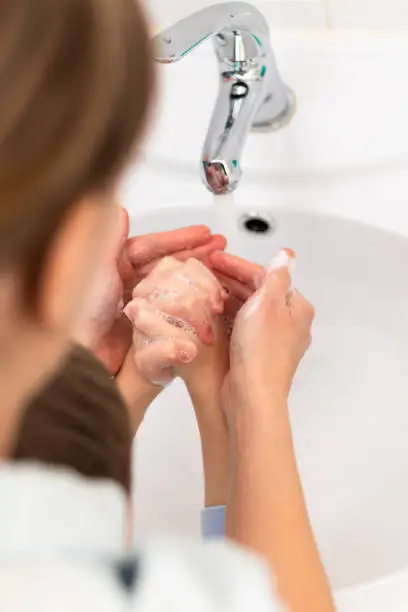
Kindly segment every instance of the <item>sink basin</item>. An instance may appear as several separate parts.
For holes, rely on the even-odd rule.
[[[290,404],[296,451],[310,514],[328,574],[336,592],[339,612],[401,612],[408,601],[408,490],[404,477],[408,470],[408,281],[403,276],[408,267],[408,122],[404,75],[408,59],[408,39],[395,35],[340,32],[272,32],[274,48],[282,74],[297,96],[298,111],[291,125],[277,134],[250,135],[243,158],[244,176],[235,197],[236,209],[227,228],[233,239],[230,249],[240,255],[264,265],[280,246],[291,246],[297,254],[296,286],[315,303],[317,311],[313,347],[301,365],[293,387]],[[162,92],[153,136],[144,149],[142,162],[131,170],[123,185],[123,199],[132,217],[132,232],[137,234],[205,222],[215,231],[226,231],[225,216],[220,215],[219,202],[200,185],[197,164],[216,92],[216,68],[211,49],[204,45],[179,65],[160,70]],[[187,535],[198,534],[203,485],[199,438],[191,404],[180,380],[175,382],[156,400],[145,421],[137,441],[135,520],[138,540],[169,531]],[[273,231],[257,237],[242,230],[242,217],[249,212],[264,212],[272,221]],[[191,96],[184,95],[186,81],[191,88]]]
[[[240,255],[264,265],[281,246],[290,245],[298,255],[296,286],[313,301],[317,310],[313,347],[302,364],[293,387],[290,404],[297,456],[312,521],[332,584],[337,587],[368,581],[394,572],[408,565],[408,488],[403,486],[402,474],[408,473],[408,448],[406,442],[408,427],[408,291],[400,272],[408,267],[408,239],[357,223],[329,216],[275,209],[265,211],[274,221],[275,232],[264,237],[255,236],[240,228]],[[196,533],[202,486],[199,446],[192,410],[182,384],[174,384],[158,399],[147,419],[139,440],[138,484],[139,504],[137,525],[140,531],[153,533],[171,524],[184,533]],[[160,215],[144,214],[133,220],[133,230],[140,232],[170,229],[176,226],[206,222],[215,232],[221,230],[216,208],[196,207],[191,209],[171,208],[161,211]],[[166,499],[166,516],[157,504],[157,492],[165,490],[162,499]],[[237,224],[242,213],[237,209]]]

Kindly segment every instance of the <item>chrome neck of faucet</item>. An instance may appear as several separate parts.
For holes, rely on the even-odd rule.
[[[244,2],[227,2],[208,7],[188,16],[159,34],[154,39],[154,61],[169,63],[177,62],[194,50],[201,43],[217,34],[221,34],[225,31],[240,31],[245,38],[245,57],[254,57],[259,57],[263,38],[269,36],[269,28],[263,16],[258,9]],[[238,49],[241,54],[244,49]],[[220,40],[224,40],[221,35]]]
[[[288,89],[284,84],[277,69],[270,43],[268,24],[260,11],[246,2],[227,2],[208,7],[189,16],[157,35],[153,40],[154,60],[163,63],[172,63],[181,60],[203,42],[212,38],[220,70],[220,89],[202,154],[201,167],[204,183],[211,192],[219,194],[231,192],[237,187],[242,174],[240,162],[243,147],[250,129],[275,130],[286,124],[292,115],[293,99]]]

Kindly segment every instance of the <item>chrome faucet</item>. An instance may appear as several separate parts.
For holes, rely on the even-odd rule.
[[[179,61],[206,40],[212,38],[220,70],[220,90],[203,149],[201,167],[204,183],[211,192],[218,194],[232,192],[238,186],[242,173],[240,161],[242,150],[250,129],[261,131],[278,129],[288,123],[294,112],[294,96],[281,80],[271,48],[267,22],[259,10],[245,2],[226,2],[208,7],[189,16],[154,37],[153,42],[154,60],[165,64]]]

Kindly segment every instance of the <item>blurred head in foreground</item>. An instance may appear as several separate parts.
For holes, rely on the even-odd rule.
[[[0,8],[0,382],[2,390],[0,454],[6,454],[8,421],[56,368],[80,319],[88,297],[119,231],[118,208],[113,205],[116,187],[127,164],[134,154],[145,127],[153,84],[148,32],[141,9],[136,0],[2,0]]]

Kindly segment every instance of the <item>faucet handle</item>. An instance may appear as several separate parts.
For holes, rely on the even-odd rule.
[[[262,14],[252,5],[245,2],[226,2],[207,7],[188,16],[161,32],[153,38],[153,59],[158,62],[165,63],[173,63],[180,60],[203,42],[224,30],[230,31],[241,30],[252,34],[252,54],[256,57],[259,53],[259,45],[263,46],[260,37],[269,35],[269,28]]]

